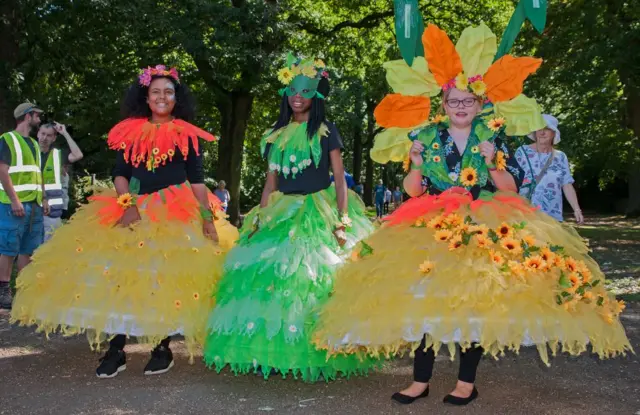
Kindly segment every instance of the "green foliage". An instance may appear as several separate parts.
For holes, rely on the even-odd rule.
[[[338,125],[345,147],[343,155],[346,169],[364,182],[383,178],[388,185],[400,185],[403,173],[399,163],[367,170],[368,151],[375,133],[372,110],[389,90],[382,67],[384,61],[401,58],[395,35],[393,2],[386,0],[287,0],[279,1],[247,0],[142,0],[134,2],[123,0],[7,0],[0,5],[0,68],[6,76],[0,78],[0,124],[10,129],[6,114],[22,99],[33,99],[47,110],[47,117],[67,124],[86,156],[76,167],[108,182],[114,155],[105,146],[106,133],[119,119],[120,98],[141,67],[162,62],[177,67],[198,100],[198,126],[222,134],[225,130],[220,109],[232,93],[248,93],[252,100],[246,130],[241,154],[226,154],[217,142],[203,144],[206,176],[219,180],[224,158],[242,157],[240,200],[244,211],[259,201],[264,179],[265,164],[259,153],[259,140],[264,130],[276,120],[279,107],[277,69],[283,66],[288,51],[323,59],[332,70],[332,90],[327,102],[329,119]],[[544,66],[528,85],[528,92],[541,102],[545,110],[559,115],[563,138],[561,148],[569,153],[580,185],[595,180],[605,186],[626,176],[630,165],[635,159],[637,138],[629,127],[629,87],[640,85],[638,54],[628,52],[638,41],[638,4],[616,0],[603,5],[583,1],[550,4],[547,28],[541,37],[528,23],[511,52],[517,55],[535,54],[545,59]],[[507,0],[453,1],[417,2],[425,22],[439,25],[456,39],[466,25],[484,22],[500,37],[514,11],[515,2]]]

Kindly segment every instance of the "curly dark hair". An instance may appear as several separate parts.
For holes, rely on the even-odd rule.
[[[147,102],[149,87],[139,84],[138,77],[134,82],[127,90],[121,106],[121,114],[123,119],[130,118],[150,118],[152,114]],[[195,101],[187,85],[178,82],[173,78],[165,76],[153,76],[152,80],[160,78],[165,78],[171,81],[175,87],[176,104],[171,114],[176,118],[187,121],[192,121],[195,117]]]
[[[307,134],[310,140],[312,139],[322,124],[322,123],[326,121],[325,100],[314,96],[311,103],[309,120],[307,124]],[[289,124],[294,111],[289,104],[287,95],[285,94],[282,98],[280,108],[279,116],[277,121],[274,126],[272,131],[275,131]],[[330,87],[328,79],[322,78],[319,83],[317,89],[324,97],[328,97],[330,91]]]

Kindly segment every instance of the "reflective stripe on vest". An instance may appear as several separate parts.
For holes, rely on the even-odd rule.
[[[36,142],[28,137],[23,139],[25,143],[25,149],[24,149],[18,136],[13,132],[8,132],[4,139],[12,151],[12,160],[9,171],[14,190],[21,201],[32,200],[35,195],[35,200],[38,204],[42,204],[42,175],[40,167],[41,161],[39,148]],[[30,151],[26,140],[32,140],[35,152],[35,155],[29,154],[29,162],[25,165],[25,157],[24,150]],[[0,203],[10,203],[11,202],[1,183],[0,184]]]
[[[58,149],[53,149],[51,154],[48,158],[43,173],[43,177],[45,185],[45,191],[52,190],[62,190],[61,177],[61,151]],[[53,177],[49,176],[47,172],[49,166],[50,168],[50,163],[53,163]]]
[[[62,152],[58,149],[53,149],[46,161],[43,174],[45,193],[50,209],[50,217],[57,217],[61,216],[64,205],[62,197],[63,193],[61,179],[62,167],[61,158]]]

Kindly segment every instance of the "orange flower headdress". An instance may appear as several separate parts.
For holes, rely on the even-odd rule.
[[[484,98],[492,104],[495,117],[504,119],[507,135],[525,135],[545,126],[538,103],[522,94],[524,80],[542,64],[542,59],[505,55],[493,62],[498,50],[496,37],[485,24],[466,28],[455,46],[443,30],[430,24],[423,33],[421,39],[425,57],[415,56],[410,67],[405,60],[392,61],[385,64],[387,79],[394,93],[386,96],[377,107],[374,113],[378,125],[386,129],[377,136],[370,156],[377,162],[400,161],[404,159],[412,142],[406,138],[410,131],[429,124],[431,104],[430,98],[453,87],[471,92]]]

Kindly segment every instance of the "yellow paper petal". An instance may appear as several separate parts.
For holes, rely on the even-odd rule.
[[[428,69],[427,63],[424,57],[415,57],[412,67],[409,67],[404,60],[399,60],[386,62],[383,66],[386,71],[386,78],[389,84],[395,93],[411,96],[423,96],[428,97],[437,95],[441,90],[433,75]]]
[[[513,99],[505,102],[499,102],[495,104],[495,112],[497,117],[503,117],[506,122],[506,134],[510,136],[523,136],[547,127],[542,115],[541,109],[535,100],[524,95],[520,94]]]
[[[415,129],[420,128],[419,126],[412,128],[401,128],[397,127],[389,128],[376,135],[373,148],[370,151],[370,156],[375,163],[385,164],[390,161],[398,162],[399,161],[403,161],[406,157],[413,142],[408,138],[408,134]]]
[[[469,77],[485,74],[492,63],[497,50],[497,42],[496,37],[486,25],[483,23],[476,27],[468,27],[463,31],[459,40],[456,45],[456,49],[461,59],[465,74]]]

